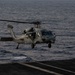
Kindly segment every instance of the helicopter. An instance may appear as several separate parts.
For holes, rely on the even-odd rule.
[[[20,36],[16,36],[13,30],[13,26],[11,25],[9,25],[7,26],[11,34],[14,41],[14,42],[18,43],[17,47],[15,48],[18,49],[20,44],[31,44],[31,48],[33,49],[34,48],[36,44],[45,43],[47,43],[49,48],[51,48],[53,42],[54,43],[55,43],[55,39],[56,37],[55,33],[52,32],[52,31],[45,29],[41,28],[40,24],[42,24],[38,21],[36,22],[34,22],[34,27],[28,28],[30,29],[25,29],[21,35]]]

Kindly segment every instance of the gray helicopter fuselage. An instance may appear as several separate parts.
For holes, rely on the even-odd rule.
[[[54,43],[55,41],[55,34],[51,31],[45,29],[39,28],[34,28],[34,31],[30,32],[29,31],[30,29],[25,30],[27,34],[28,33],[30,36],[31,34],[31,33],[35,32],[36,33],[35,37],[33,41],[35,42],[33,43],[50,43],[48,42]],[[30,41],[30,40],[29,39],[29,41]]]

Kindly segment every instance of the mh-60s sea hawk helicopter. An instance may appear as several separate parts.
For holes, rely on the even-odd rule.
[[[25,44],[26,43],[31,44],[31,47],[34,48],[37,43],[47,43],[49,48],[51,48],[51,44],[54,43],[55,43],[55,37],[56,37],[54,33],[52,31],[45,29],[41,28],[40,23],[39,21],[35,22],[34,23],[35,26],[28,29],[26,29],[24,30],[22,35],[18,36],[16,36],[13,30],[13,26],[12,25],[8,25],[8,27],[12,36],[12,37],[14,40],[14,41],[18,43],[17,47],[15,48],[18,49],[19,48],[19,44]]]

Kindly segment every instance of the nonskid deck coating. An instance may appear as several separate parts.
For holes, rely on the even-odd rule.
[[[34,74],[39,75],[48,75],[45,73],[43,73],[39,71],[34,70],[36,71],[32,70],[34,69],[26,68],[16,63],[10,63],[12,64],[8,64],[0,65],[0,75],[36,75]],[[56,66],[62,68],[73,71],[74,73],[75,71],[75,66],[74,62],[75,64],[75,59],[71,59],[73,60],[64,60],[58,61],[60,60],[56,61],[43,61],[43,63],[44,63]]]

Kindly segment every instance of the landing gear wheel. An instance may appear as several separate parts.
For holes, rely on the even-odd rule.
[[[51,48],[51,43],[50,44],[49,42],[48,47]]]
[[[35,44],[31,44],[32,50],[35,46]]]

